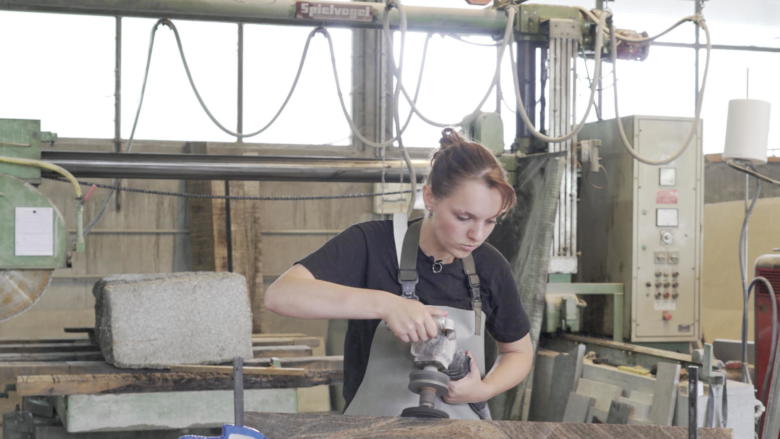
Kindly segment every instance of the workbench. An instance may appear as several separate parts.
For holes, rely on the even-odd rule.
[[[83,336],[78,338],[38,340],[0,340],[0,389],[4,389],[0,403],[0,413],[9,414],[18,406],[23,409],[8,420],[26,429],[22,424],[65,424],[70,432],[87,432],[89,428],[110,429],[113,421],[120,430],[136,421],[148,429],[150,425],[162,428],[189,428],[188,422],[203,419],[205,425],[218,425],[219,411],[229,414],[222,422],[232,422],[233,365],[172,365],[165,369],[125,369],[115,367],[105,362],[99,349],[92,339]],[[297,389],[341,382],[343,377],[343,360],[341,356],[313,356],[313,350],[321,346],[321,338],[297,334],[254,334],[252,338],[254,358],[244,360],[243,381],[248,401],[257,400],[255,407],[271,407],[279,411],[297,412]],[[176,417],[171,425],[157,415],[161,410],[149,409],[145,412],[137,407],[148,407],[163,404],[188,415]],[[113,408],[108,414],[101,416],[100,410],[109,405]],[[78,415],[79,411],[83,414],[95,413],[90,420]],[[129,415],[124,421],[116,413]],[[44,435],[33,438],[61,437]],[[130,415],[138,410],[134,421]],[[199,406],[188,407],[196,402]]]

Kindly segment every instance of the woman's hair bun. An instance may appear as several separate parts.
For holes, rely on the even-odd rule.
[[[449,127],[444,129],[443,129],[441,138],[439,142],[440,146],[440,150],[443,150],[453,146],[461,144],[465,142],[465,139],[456,131]]]

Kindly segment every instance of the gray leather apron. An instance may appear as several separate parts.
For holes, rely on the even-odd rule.
[[[383,320],[377,327],[373,338],[366,370],[362,381],[354,397],[345,411],[345,415],[399,416],[405,408],[419,405],[419,395],[409,390],[409,373],[415,369],[412,359],[409,343],[404,343],[396,337]],[[472,287],[472,303],[476,303],[475,310],[466,310],[445,306],[436,307],[448,311],[448,318],[454,321],[458,350],[468,350],[477,363],[482,376],[485,372],[484,337],[484,327],[485,317],[479,297],[474,297],[475,292]],[[447,404],[437,396],[435,408],[446,412],[453,419],[481,419],[468,404]],[[407,254],[406,261],[411,252],[407,243],[408,239],[404,239],[403,253]],[[418,243],[414,241],[414,255],[415,267]],[[409,292],[405,287],[404,296]],[[409,238],[408,232],[405,238]]]

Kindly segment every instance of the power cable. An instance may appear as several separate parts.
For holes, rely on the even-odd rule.
[[[656,36],[643,38],[637,38],[625,36],[617,36],[614,25],[611,21],[609,26],[610,42],[610,54],[613,65],[612,75],[613,79],[615,118],[623,145],[629,154],[637,160],[648,165],[661,165],[669,163],[681,156],[690,144],[698,130],[706,82],[708,77],[711,49],[711,42],[709,30],[703,17],[698,15],[683,18],[667,29]],[[693,123],[686,139],[680,147],[669,158],[656,160],[646,158],[638,154],[628,139],[619,114],[616,66],[617,62],[617,39],[632,42],[651,42],[669,32],[686,21],[696,22],[705,32],[707,53],[702,81],[698,94]]]
[[[741,353],[742,357],[743,379],[746,383],[752,384],[748,368],[747,349],[748,313],[747,309],[750,291],[746,278],[746,263],[747,229],[754,208],[760,195],[761,189],[760,180],[755,180],[756,185],[753,196],[749,205],[746,209],[740,231],[738,252],[740,277],[743,295],[743,312],[742,316]]]
[[[760,173],[753,169],[739,165],[735,161],[731,160],[726,160],[727,165],[737,170],[748,174],[760,180],[776,185],[780,185],[780,181]]]
[[[595,96],[597,79],[601,74],[603,39],[603,29],[605,26],[607,14],[602,14],[598,17],[594,17],[591,13],[590,16],[596,18],[596,33],[594,47],[595,54],[594,81],[591,85],[591,91],[588,104],[585,112],[581,120],[569,133],[556,137],[551,137],[544,134],[537,130],[529,118],[519,89],[519,78],[513,52],[510,50],[510,55],[514,85],[516,104],[521,118],[532,135],[545,142],[554,143],[563,142],[577,135],[584,125],[595,100]]]
[[[149,45],[147,51],[147,57],[139,100],[134,119],[128,143],[126,152],[131,152],[134,144],[134,138],[144,99],[151,63],[154,45],[155,37],[157,30],[160,25],[172,26],[172,23],[166,19],[159,19],[153,26],[150,35]],[[116,191],[112,191],[104,200],[97,213],[84,228],[84,236],[88,235],[91,231],[102,219],[109,205],[116,195]]]

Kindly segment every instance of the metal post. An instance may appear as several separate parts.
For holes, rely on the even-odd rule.
[[[386,48],[385,38],[382,30],[361,29],[352,31],[352,114],[359,131],[368,139],[378,142],[393,136],[393,87],[393,83],[389,52]],[[352,144],[357,150],[366,151],[366,147],[356,136],[352,136]],[[384,152],[380,149],[375,149],[372,156],[381,158]]]
[[[525,106],[528,117],[532,124],[535,124],[536,118],[536,67],[535,46],[533,42],[525,40],[521,40],[517,42],[517,56],[518,84],[522,100]],[[516,119],[516,138],[512,149],[528,152],[531,146],[532,136],[518,112]]]
[[[243,23],[238,23],[237,26],[237,103],[237,133],[242,134],[243,132],[243,76],[244,70],[243,66],[244,56],[244,42]],[[243,142],[243,138],[237,135],[236,142],[241,143]]]
[[[228,272],[233,272],[233,264],[232,241],[232,222],[230,193],[230,180],[224,180],[224,192],[226,197],[225,202],[225,225],[227,269]]]
[[[693,365],[687,367],[688,373],[688,439],[698,439],[697,423],[698,419],[698,412],[697,408],[698,396],[698,367]]]
[[[114,122],[114,151],[118,153],[122,153],[121,128],[121,83],[122,69],[121,65],[122,57],[122,18],[116,15],[115,20],[115,80],[114,109],[115,113]],[[117,212],[121,207],[121,192],[117,192],[114,197],[114,207]],[[121,185],[121,180],[115,180],[114,185]]]
[[[234,361],[234,421],[236,426],[240,427],[244,425],[244,407],[243,384],[243,357],[235,357]]]
[[[697,21],[695,24],[695,88],[694,102],[696,114],[699,114],[699,79],[700,59],[699,61],[700,50],[699,46],[700,40],[700,26]],[[695,14],[698,15],[702,14],[704,0],[695,0]]]

